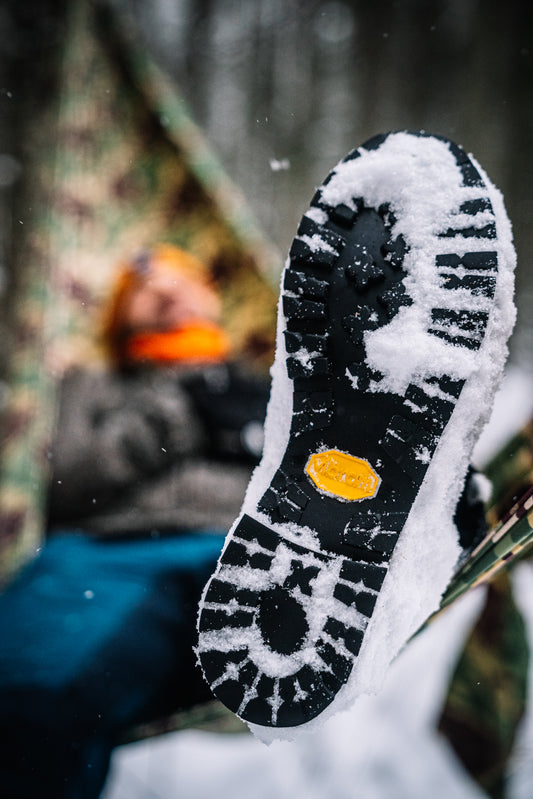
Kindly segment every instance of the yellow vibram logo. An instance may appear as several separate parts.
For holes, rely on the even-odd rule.
[[[311,479],[319,489],[342,499],[350,501],[374,497],[379,487],[381,480],[367,461],[337,450],[328,450],[311,455],[305,469]]]

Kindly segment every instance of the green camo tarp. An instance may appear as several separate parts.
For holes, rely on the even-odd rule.
[[[56,386],[66,365],[97,361],[100,357],[95,335],[99,307],[117,261],[137,249],[164,240],[191,251],[207,264],[222,291],[225,321],[238,353],[268,364],[272,356],[276,295],[273,286],[281,265],[277,254],[257,229],[237,188],[226,177],[176,91],[129,35],[126,26],[112,16],[106,6],[78,0],[70,4],[65,46],[59,66],[57,99],[42,118],[34,119],[28,129],[29,140],[23,236],[18,236],[16,272],[20,275],[16,313],[16,340],[10,363],[10,405],[3,421],[0,475],[0,562],[5,577],[39,547],[43,532],[48,443],[53,428]]]

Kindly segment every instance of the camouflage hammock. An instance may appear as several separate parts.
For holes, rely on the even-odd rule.
[[[95,336],[99,308],[118,260],[142,247],[165,241],[191,251],[207,264],[220,289],[224,306],[224,321],[238,353],[268,365],[272,357],[276,296],[272,283],[282,264],[255,226],[238,191],[225,176],[175,90],[105,7],[79,0],[71,5],[58,82],[58,98],[44,119],[34,120],[29,132],[31,164],[28,172],[26,205],[34,208],[30,218],[24,218],[24,238],[17,243],[17,272],[21,274],[17,298],[15,342],[10,363],[10,404],[3,420],[0,474],[0,569],[5,579],[38,549],[44,532],[45,493],[48,476],[47,451],[54,421],[57,385],[65,366],[102,360]]]

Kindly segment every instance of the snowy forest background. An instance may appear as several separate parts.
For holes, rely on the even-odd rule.
[[[533,271],[529,265],[533,244],[531,177],[533,159],[532,68],[533,5],[518,0],[228,0],[104,0],[128,16],[154,59],[172,76],[232,179],[242,188],[261,226],[284,254],[316,186],[345,153],[379,131],[404,128],[421,128],[448,136],[474,154],[504,193],[514,229],[519,258],[518,291],[519,321],[512,345],[512,359],[524,369],[531,369]],[[4,0],[0,7],[0,302],[8,308],[11,284],[10,264],[17,231],[17,187],[24,181],[25,130],[39,106],[54,98],[54,58],[60,50],[68,2],[64,0]]]
[[[260,225],[284,255],[315,188],[339,158],[377,132],[395,129],[425,129],[454,139],[478,159],[505,196],[518,250],[517,292],[518,322],[512,345],[512,362],[531,377],[514,394],[531,399],[533,335],[533,269],[530,264],[533,247],[533,199],[530,187],[533,161],[533,5],[522,0],[143,0],[100,0],[127,15],[153,58],[172,77],[231,179],[240,186]],[[270,797],[360,799],[482,799],[485,795],[467,777],[435,731],[445,687],[466,632],[479,610],[480,597],[471,597],[410,649],[381,696],[326,729],[320,739],[291,749],[257,748],[251,737],[209,738],[197,731],[159,739],[160,754],[142,749],[120,769],[106,799],[143,799],[178,795],[206,799],[216,795],[260,799]],[[43,108],[54,101],[57,57],[61,51],[67,13],[73,0],[0,0],[0,351],[0,407],[13,292],[18,278],[12,266],[26,212],[22,190],[27,172],[27,132]],[[529,799],[533,794],[533,713],[530,706],[509,767],[510,787],[505,799]],[[517,584],[531,648],[533,644],[533,569],[527,564]],[[508,422],[516,413],[506,394],[503,413]],[[533,667],[528,692],[533,694]]]

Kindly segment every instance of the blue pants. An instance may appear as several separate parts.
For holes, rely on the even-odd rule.
[[[221,551],[223,536],[216,534],[178,534],[153,540],[106,541],[64,532],[50,539],[37,559],[17,579],[0,598],[0,793],[7,798],[95,799],[104,785],[112,748],[128,727],[212,698],[198,668],[192,648],[196,640],[196,616],[199,597]]]

